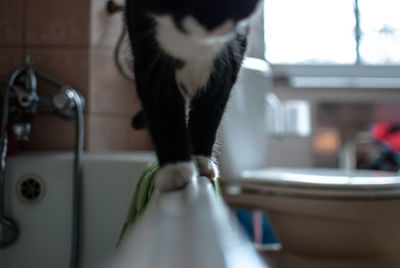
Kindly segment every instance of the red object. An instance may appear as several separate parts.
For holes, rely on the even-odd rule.
[[[374,140],[383,144],[389,148],[387,149],[389,149],[397,153],[400,153],[400,125],[387,123],[376,123],[372,125],[371,133]]]

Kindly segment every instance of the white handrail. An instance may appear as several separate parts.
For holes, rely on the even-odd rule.
[[[138,223],[128,235],[117,255],[106,267],[113,268],[223,268],[267,268],[267,266],[258,255],[248,239],[239,227],[236,221],[231,215],[226,205],[219,200],[210,182],[204,176],[194,180],[184,189],[179,191],[164,193],[155,192],[145,212]]]

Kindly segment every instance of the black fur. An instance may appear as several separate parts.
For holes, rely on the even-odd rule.
[[[132,120],[131,124],[134,129],[139,130],[145,128],[146,128],[147,125],[145,115],[143,111],[139,111],[132,119]]]
[[[247,17],[254,10],[258,0],[126,0],[126,16],[135,62],[135,71],[138,95],[142,103],[143,109],[133,120],[133,126],[138,127],[148,126],[161,165],[190,160],[192,155],[211,156],[217,130],[221,120],[231,89],[236,81],[246,47],[247,29],[238,30],[230,41],[223,47],[213,63],[213,68],[206,86],[197,93],[190,101],[189,119],[186,121],[186,113],[185,100],[180,91],[175,78],[175,72],[183,67],[185,63],[166,54],[159,46],[155,38],[155,23],[149,14],[167,14],[172,16],[177,27],[183,31],[181,23],[184,16],[191,15],[207,29],[212,29],[224,22],[228,18],[237,21]]]

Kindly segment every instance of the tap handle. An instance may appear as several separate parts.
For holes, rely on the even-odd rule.
[[[76,90],[68,86],[64,86],[58,93],[53,96],[53,106],[57,114],[67,118],[72,118],[76,116],[75,109],[76,105],[75,96],[79,97],[80,103],[84,108],[85,102],[84,97],[79,94]]]

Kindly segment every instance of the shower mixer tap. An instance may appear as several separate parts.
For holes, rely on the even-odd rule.
[[[5,175],[7,152],[7,140],[9,119],[13,118],[12,122],[13,131],[17,140],[28,140],[31,130],[31,126],[38,111],[39,107],[45,107],[52,108],[55,113],[65,118],[75,118],[77,122],[76,154],[74,182],[74,187],[79,190],[82,173],[83,135],[83,123],[84,119],[83,112],[85,103],[83,96],[79,94],[76,90],[69,86],[60,82],[54,78],[32,68],[32,59],[28,55],[24,67],[15,71],[9,80],[3,96],[3,101],[1,118],[0,165],[0,249],[10,246],[18,239],[19,233],[19,229],[17,223],[5,215],[5,207],[4,203],[5,191]],[[77,243],[79,235],[79,221],[75,220],[73,224],[74,235],[71,262],[75,264],[70,267],[76,267],[78,246]],[[55,89],[55,94],[51,97],[39,96],[37,92],[38,86],[38,80],[47,83]],[[73,203],[75,219],[80,211],[80,198],[77,193]]]
[[[15,80],[11,86],[11,99],[13,100],[10,109],[12,114],[17,116],[17,119],[13,123],[12,129],[17,140],[28,141],[31,130],[31,126],[37,113],[38,107],[46,107],[53,108],[55,113],[65,118],[73,118],[75,115],[74,102],[71,94],[72,91],[77,92],[70,86],[62,83],[50,76],[39,71],[33,69],[32,64],[32,58],[28,55],[26,58],[25,67],[17,71],[16,74]],[[47,83],[56,90],[54,95],[50,97],[39,96],[37,92],[38,86],[38,80]],[[77,94],[80,98],[82,103],[85,104],[84,99],[78,92]]]

